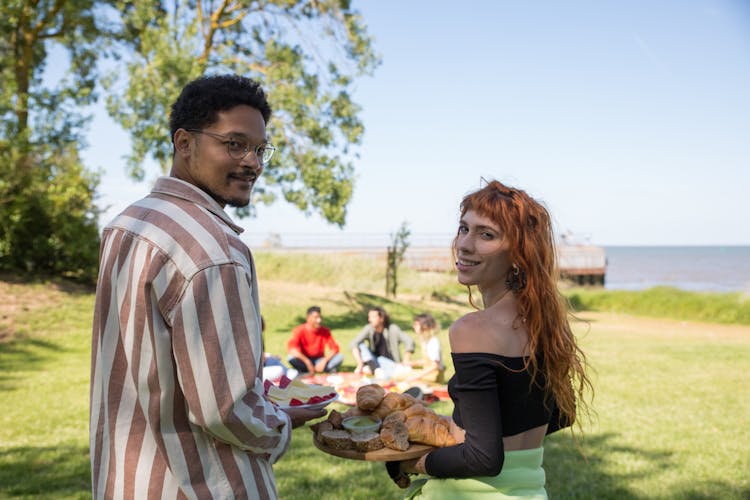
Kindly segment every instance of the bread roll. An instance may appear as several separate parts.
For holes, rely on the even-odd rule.
[[[397,420],[393,420],[386,426],[385,424],[381,429],[380,436],[384,444],[389,448],[400,451],[405,451],[410,447],[409,438],[409,432],[405,423]]]
[[[377,384],[370,384],[361,387],[357,390],[356,397],[356,406],[363,410],[371,410],[378,406],[385,396],[387,391]]]
[[[353,407],[348,408],[342,415],[344,419],[349,418],[347,417],[358,416],[369,415],[371,412],[367,410],[363,410],[356,406],[351,406]]]
[[[343,429],[342,422],[344,417],[342,413],[341,413],[336,410],[331,410],[328,416],[327,421],[331,423],[334,429]]]
[[[326,420],[327,421],[321,421],[314,424],[310,425],[310,429],[318,436],[324,431],[329,430],[333,430],[333,426],[330,422]]]
[[[407,418],[410,418],[414,416],[432,415],[435,416],[435,412],[431,409],[427,408],[421,403],[417,402],[404,410],[404,412]]]
[[[397,410],[387,415],[383,421],[383,425],[386,426],[390,425],[394,422],[398,421],[402,422],[402,423],[406,421],[407,417],[405,411]]]

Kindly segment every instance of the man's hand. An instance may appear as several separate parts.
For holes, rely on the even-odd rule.
[[[290,416],[292,423],[292,428],[296,428],[304,425],[307,421],[322,417],[326,414],[326,409],[315,409],[292,407],[282,410]]]
[[[359,362],[356,367],[354,373],[357,374],[362,374],[364,365],[362,362]]]

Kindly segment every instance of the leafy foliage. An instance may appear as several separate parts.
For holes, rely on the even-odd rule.
[[[80,161],[78,149],[82,141],[81,133],[87,121],[77,110],[95,99],[95,63],[100,47],[96,45],[103,32],[97,27],[96,8],[98,4],[93,0],[66,2],[49,0],[34,2],[9,1],[2,4],[0,12],[0,31],[10,34],[0,42],[0,70],[2,78],[0,89],[0,114],[2,121],[0,140],[0,269],[59,274],[89,281],[96,275],[99,240],[97,225],[98,209],[94,203],[95,191],[99,181],[98,174],[87,171]],[[46,83],[44,77],[46,63],[53,47],[69,56],[69,71],[55,84]]]
[[[133,147],[127,161],[128,173],[138,181],[146,177],[144,162],[151,157],[166,173],[172,156],[167,119],[169,107],[185,84],[203,74],[233,72],[259,80],[268,93],[274,113],[268,126],[269,138],[279,149],[276,159],[267,166],[262,180],[256,188],[254,203],[239,215],[248,215],[256,203],[270,204],[281,194],[285,200],[308,214],[316,211],[329,221],[343,227],[353,188],[353,152],[349,147],[361,143],[364,127],[357,115],[360,109],[350,98],[354,77],[370,74],[379,62],[360,16],[346,0],[270,0],[266,1],[224,0],[213,2],[178,0],[172,2],[151,0],[140,2],[123,1],[118,3],[124,26],[120,39],[126,72],[118,68],[104,81],[111,94],[107,101],[108,112],[130,133]]]

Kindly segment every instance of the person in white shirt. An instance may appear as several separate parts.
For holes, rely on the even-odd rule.
[[[442,360],[442,354],[440,340],[438,336],[439,326],[433,316],[427,312],[416,316],[413,321],[413,328],[417,336],[420,340],[422,356],[422,360],[409,363],[414,367],[421,367],[421,369],[416,371],[408,377],[408,381],[413,382],[421,382],[444,383],[445,366]]]

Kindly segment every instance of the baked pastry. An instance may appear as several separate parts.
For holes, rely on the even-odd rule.
[[[392,449],[400,451],[405,451],[410,447],[409,438],[409,432],[405,422],[394,420],[387,425],[384,424],[380,432],[380,436],[385,446]]]
[[[405,422],[407,418],[406,411],[397,410],[387,415],[383,421],[384,426],[390,425],[394,422],[398,421]]]
[[[360,435],[352,435],[351,440],[356,451],[365,452],[373,451],[384,448],[384,444],[378,432],[368,432]]]
[[[353,447],[352,437],[348,431],[335,429],[321,432],[320,437],[323,443],[330,448],[339,450],[350,449]]]
[[[342,423],[344,416],[343,414],[334,409],[329,412],[328,416],[327,421],[331,423],[334,429],[343,429]]]
[[[357,390],[356,397],[356,406],[363,410],[371,410],[378,406],[385,396],[387,391],[377,384],[370,384],[361,387]]]
[[[413,397],[407,394],[402,394],[390,392],[383,399],[377,407],[373,410],[372,415],[383,420],[384,420],[387,415],[398,410],[404,410],[418,401]]]
[[[457,441],[451,433],[448,426],[444,425],[439,417],[437,419],[421,416],[415,416],[406,420],[405,424],[408,430],[408,439],[412,442],[426,444],[431,446],[442,447],[456,445]]]
[[[433,410],[426,407],[422,403],[417,402],[404,410],[404,412],[407,418],[410,418],[414,416],[419,416],[430,415],[437,416]]]
[[[371,412],[367,410],[363,410],[358,407],[355,405],[356,406],[349,407],[342,415],[343,419],[354,416],[358,416],[369,415]]]
[[[318,436],[324,431],[329,430],[333,430],[333,426],[330,422],[326,420],[327,421],[321,421],[310,425],[310,429]]]

